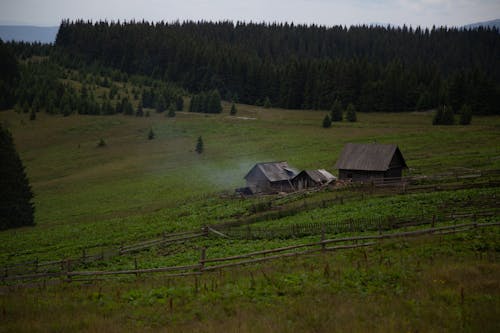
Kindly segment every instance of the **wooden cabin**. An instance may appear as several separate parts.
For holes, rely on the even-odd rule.
[[[337,178],[327,171],[323,169],[316,170],[303,170],[291,180],[296,190],[300,190],[304,189],[317,187],[331,183],[333,181]]]
[[[363,144],[348,143],[344,147],[334,167],[339,170],[339,179],[350,179],[353,181],[364,181],[373,179],[382,180],[396,180],[402,177],[403,169],[408,168],[405,160],[398,146],[393,144],[376,144],[378,143]]]
[[[244,178],[245,178],[248,188],[254,193],[265,193],[286,192],[290,192],[295,190],[291,180],[297,175],[297,171],[289,166],[287,162],[282,161],[280,162],[268,162],[255,164]]]

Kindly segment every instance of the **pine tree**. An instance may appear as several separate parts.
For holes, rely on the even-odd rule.
[[[357,120],[356,110],[354,105],[351,103],[347,106],[346,111],[346,117],[347,121],[352,122],[356,122]]]
[[[439,107],[434,115],[432,123],[434,125],[441,125],[443,120],[443,107]]]
[[[451,107],[444,106],[442,122],[443,125],[453,125],[454,123],[454,115],[453,111]]]
[[[124,115],[133,115],[134,112],[132,104],[130,102],[126,96],[122,101],[122,110]]]
[[[148,140],[153,140],[155,137],[155,133],[154,133],[152,128],[150,128],[150,130],[148,134]]]
[[[266,96],[263,104],[263,107],[266,108],[266,109],[271,107],[271,103],[269,97]]]
[[[236,103],[232,103],[230,111],[230,115],[236,115],[237,111],[235,104]]]
[[[207,107],[206,112],[211,113],[220,113],[222,112],[221,99],[219,92],[217,90],[213,90],[209,95],[207,99]]]
[[[136,113],[136,117],[143,117],[144,115],[143,107],[141,102],[139,102],[138,107]]]
[[[338,122],[343,120],[343,113],[342,106],[341,102],[337,99],[336,99],[332,106],[331,111],[331,121],[334,122]]]
[[[197,145],[196,143],[195,151],[199,154],[201,154],[203,152],[204,148],[204,144],[201,136],[199,136],[197,140]]]
[[[168,117],[172,118],[176,116],[176,112],[174,104],[170,104],[167,115]]]
[[[0,162],[0,176],[0,211],[0,230],[4,229],[23,226],[34,225],[34,206],[32,202],[33,194],[22,162],[15,148],[13,140],[9,131],[0,125]]]
[[[176,99],[176,110],[178,111],[182,111],[184,106],[184,101],[182,96],[180,95],[178,95]]]
[[[332,123],[330,116],[328,114],[324,116],[323,122],[322,124],[323,128],[330,128]]]
[[[165,111],[166,104],[165,97],[162,95],[161,95],[156,102],[156,107],[155,105],[156,111],[156,112],[161,113]]]
[[[472,115],[472,111],[470,107],[466,104],[463,104],[460,110],[460,119],[459,121],[460,125],[468,125],[471,123]]]

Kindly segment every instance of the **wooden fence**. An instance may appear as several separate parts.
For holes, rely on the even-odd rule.
[[[249,224],[241,226],[227,226],[215,229],[222,235],[229,238],[238,239],[268,239],[301,237],[305,236],[316,235],[322,232],[333,234],[349,232],[382,231],[392,230],[415,226],[430,225],[446,221],[455,221],[469,218],[474,219],[481,217],[493,217],[499,214],[499,209],[492,209],[480,211],[446,214],[404,216],[400,217],[392,216],[359,218],[328,222],[315,222],[294,224],[289,226],[277,226],[270,225],[263,227],[256,227]],[[212,226],[211,230],[215,230]]]
[[[37,273],[14,276],[4,276],[1,282],[6,283],[20,281],[55,279],[68,282],[93,280],[99,277],[122,275],[137,275],[156,273],[168,273],[165,277],[171,277],[196,275],[229,267],[252,264],[287,257],[298,256],[318,252],[335,251],[372,246],[385,239],[407,238],[428,235],[445,235],[480,228],[499,226],[500,222],[492,223],[466,223],[449,226],[430,228],[405,232],[330,239],[324,239],[323,233],[322,240],[315,242],[246,253],[227,257],[207,258],[206,249],[202,248],[198,262],[191,265],[140,269],[136,268],[127,270],[107,271],[72,271],[69,264],[64,271],[51,273]]]
[[[39,273],[56,274],[59,272],[68,270],[68,266],[73,267],[85,266],[85,265],[93,262],[106,260],[116,256],[124,255],[156,246],[175,244],[198,238],[207,236],[209,230],[205,229],[194,231],[189,231],[169,234],[163,233],[161,238],[153,239],[128,245],[122,245],[116,248],[103,248],[92,254],[90,252],[92,248],[86,248],[82,249],[82,253],[80,257],[67,258],[59,260],[47,261],[42,262],[37,259],[20,263],[13,264],[0,268],[0,273],[4,276],[27,275],[27,273],[37,274]]]

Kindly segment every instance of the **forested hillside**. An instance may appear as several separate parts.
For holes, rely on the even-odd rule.
[[[228,22],[177,22],[171,23],[62,21],[55,45],[65,53],[69,62],[96,63],[130,73],[141,74],[176,82],[192,92],[197,92],[218,89],[223,98],[251,104],[263,104],[268,98],[272,105],[289,108],[329,109],[337,98],[345,105],[352,103],[362,112],[393,112],[428,109],[443,104],[450,105],[456,113],[463,104],[469,104],[475,114],[491,114],[500,112],[500,33],[495,29],[460,30],[453,28],[414,29],[359,26],[347,28],[342,26],[326,27],[313,25],[236,23]]]

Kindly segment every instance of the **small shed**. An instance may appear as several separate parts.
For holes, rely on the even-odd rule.
[[[376,144],[378,143],[363,144],[348,143],[344,147],[334,167],[339,170],[339,179],[350,179],[353,181],[363,181],[373,179],[381,179],[386,180],[389,178],[393,179],[401,178],[403,169],[407,168],[406,162],[398,146],[394,144]]]
[[[283,161],[279,162],[272,162],[258,163],[252,167],[245,177],[248,188],[254,193],[290,192],[294,190],[291,180],[297,175],[298,171],[290,167],[287,162]]]
[[[317,170],[304,170],[294,177],[292,181],[293,185],[296,190],[300,190],[314,187],[318,187],[322,185],[325,185],[330,183],[337,178],[327,171],[323,169],[319,169]]]

